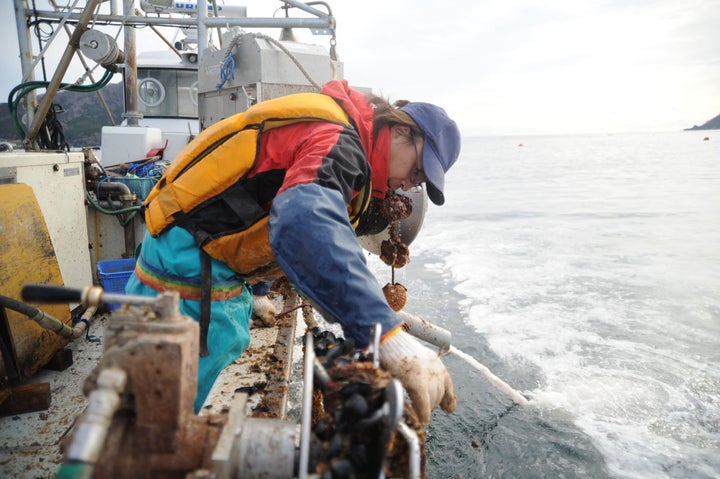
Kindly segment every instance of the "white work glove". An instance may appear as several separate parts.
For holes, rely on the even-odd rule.
[[[253,325],[259,327],[269,327],[275,324],[276,308],[266,295],[261,296],[253,295],[252,314]]]
[[[456,400],[451,376],[436,353],[422,345],[414,338],[399,327],[398,331],[392,330],[380,345],[380,361],[383,367],[389,371],[393,377],[398,378],[407,391],[419,420],[424,427],[429,423],[432,410],[439,405],[445,412],[450,413],[455,410]]]

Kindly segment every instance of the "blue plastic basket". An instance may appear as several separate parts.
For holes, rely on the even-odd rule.
[[[109,293],[117,293],[124,294],[126,284],[135,267],[135,258],[119,259],[98,261],[97,265],[98,275],[102,286],[105,291]],[[107,304],[109,310],[117,309],[120,306],[116,304]]]

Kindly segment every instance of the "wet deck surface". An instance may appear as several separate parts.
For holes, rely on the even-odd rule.
[[[40,370],[28,383],[50,383],[51,403],[47,410],[9,416],[0,418],[0,477],[15,478],[38,478],[55,477],[63,458],[60,449],[61,440],[69,433],[77,416],[82,412],[86,404],[83,388],[84,381],[102,355],[103,351],[103,343],[87,341],[84,336],[68,344],[67,348],[72,351],[73,363],[66,371]],[[98,315],[91,324],[90,334],[101,337],[108,315]]]
[[[83,412],[87,402],[83,392],[83,383],[102,356],[104,346],[102,342],[88,342],[84,336],[68,344],[73,356],[73,364],[63,372],[42,370],[28,382],[49,382],[51,393],[51,405],[47,410],[16,415],[0,418],[0,478],[48,478],[55,477],[62,462],[61,442],[71,431],[77,416]],[[296,342],[296,330],[293,317],[272,328],[251,328],[251,345],[241,357],[222,372],[211,392],[200,414],[226,414],[236,390],[246,392],[261,386],[259,393],[250,394],[248,414],[267,415],[270,408],[270,417],[287,411],[287,403],[278,408],[281,402],[286,403],[292,362],[293,346]],[[104,326],[109,319],[109,315],[99,315],[91,323],[90,334],[102,338]],[[278,339],[286,345],[277,348]],[[284,379],[280,378],[284,374],[289,375]],[[285,356],[278,359],[278,353]]]

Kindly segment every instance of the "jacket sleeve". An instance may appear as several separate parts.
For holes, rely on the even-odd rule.
[[[366,346],[371,336],[374,323],[380,323],[383,332],[388,331],[401,323],[395,312],[388,306],[379,284],[367,266],[365,256],[348,219],[346,205],[339,191],[313,183],[295,185],[275,198],[270,214],[270,242],[277,261],[289,279],[311,302],[326,319],[340,323],[346,335],[355,339],[360,347]]]

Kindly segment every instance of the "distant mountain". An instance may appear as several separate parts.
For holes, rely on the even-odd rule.
[[[71,147],[99,147],[101,139],[101,127],[112,124],[96,92],[82,93],[63,91],[57,94],[53,103],[62,107],[63,111],[57,114],[57,119],[61,124],[66,140]],[[100,90],[116,125],[122,121],[123,103],[123,83],[110,83]],[[0,103],[0,141],[21,142],[21,138],[12,121],[7,103]],[[43,95],[39,95],[38,103],[42,100]]]
[[[685,131],[696,130],[701,130],[720,129],[720,115],[719,115],[700,126],[696,125],[690,128],[686,128]]]

